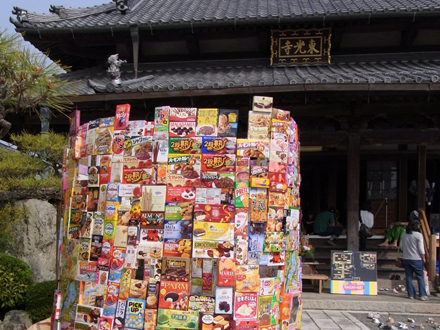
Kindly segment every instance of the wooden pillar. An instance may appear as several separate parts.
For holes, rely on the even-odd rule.
[[[418,150],[418,168],[417,191],[417,202],[418,210],[423,209],[421,210],[425,210],[426,198],[425,192],[426,168],[426,146],[424,145],[419,145]]]
[[[333,159],[329,161],[328,166],[328,206],[336,208],[336,204],[337,200],[336,201],[337,193],[337,186],[336,188],[337,180],[336,163],[336,159]]]
[[[399,160],[398,188],[398,217],[397,221],[403,222],[407,221],[408,197],[408,181],[407,183],[408,160],[405,158]]]
[[[350,251],[358,251],[359,247],[359,204],[360,182],[360,134],[357,132],[351,132],[348,137],[347,169],[347,249]]]
[[[427,256],[428,266],[428,277],[430,281],[434,281],[435,279],[436,273],[437,249],[437,244],[436,246],[437,240],[436,235],[429,235],[429,256]]]

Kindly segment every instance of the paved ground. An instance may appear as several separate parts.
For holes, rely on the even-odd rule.
[[[378,325],[372,322],[372,320],[368,318],[368,311],[362,312],[341,311],[329,310],[308,310],[303,311],[302,326],[302,330],[374,330],[379,329]],[[440,326],[440,315],[434,315],[399,313],[388,313],[380,313],[380,321],[401,329],[399,322],[407,325],[408,329],[436,329],[437,321]],[[429,323],[429,318],[433,318],[435,323]],[[409,319],[414,319],[414,323],[409,322]],[[392,317],[391,323],[387,321]]]

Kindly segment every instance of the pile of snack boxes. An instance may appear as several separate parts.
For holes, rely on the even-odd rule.
[[[216,329],[301,329],[301,266],[299,254],[299,152],[298,129],[289,112],[272,108],[272,98],[255,96],[252,109],[249,113],[248,135],[246,139],[237,138],[238,110],[156,107],[154,122],[130,119],[130,104],[117,105],[115,117],[97,119],[81,125],[78,110],[72,114],[69,143],[65,153],[64,174],[65,206],[61,252],[61,328],[87,330],[135,329]]]

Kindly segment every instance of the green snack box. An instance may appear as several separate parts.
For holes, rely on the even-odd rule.
[[[157,322],[156,329],[168,329],[173,328],[194,330],[198,329],[199,325],[199,311],[187,311],[164,309],[159,309],[158,312]]]

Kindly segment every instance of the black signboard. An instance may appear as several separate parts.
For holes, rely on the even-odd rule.
[[[323,29],[309,29],[287,30],[272,30],[271,43],[271,65],[274,66],[312,65],[321,64],[330,64],[331,31],[328,27]]]
[[[332,258],[331,261],[331,280],[348,281],[365,281],[363,282],[377,281],[377,256],[376,252],[362,252],[340,251],[331,251]]]

